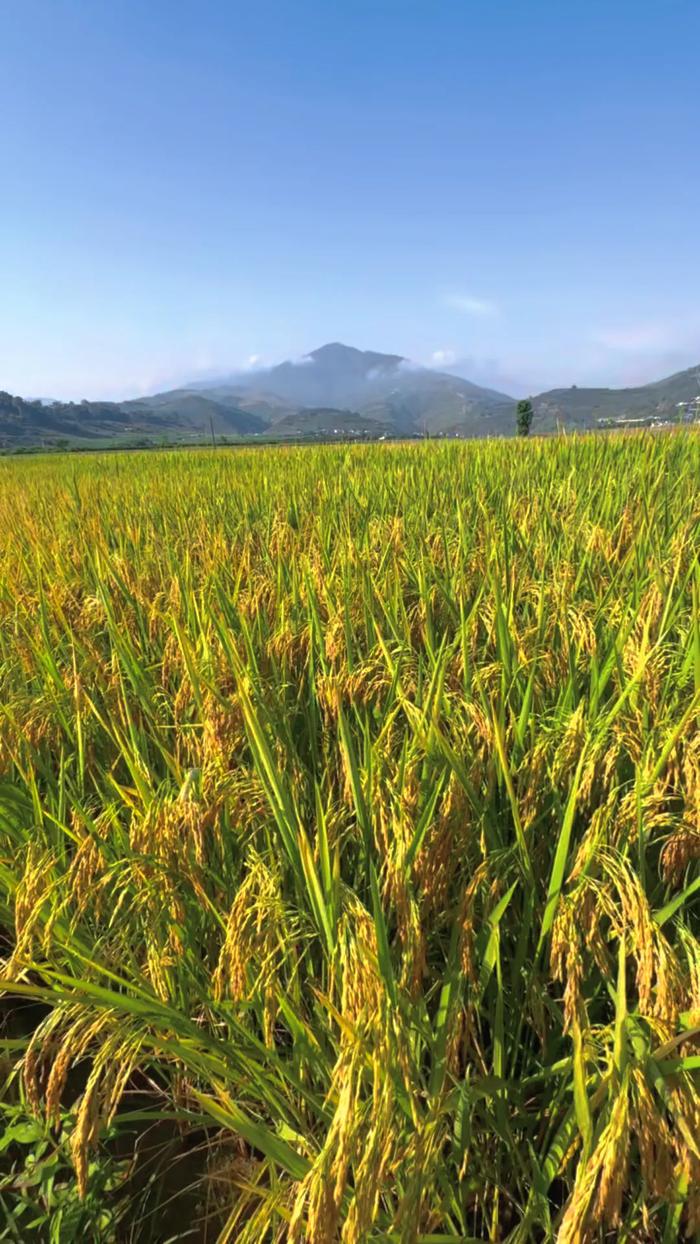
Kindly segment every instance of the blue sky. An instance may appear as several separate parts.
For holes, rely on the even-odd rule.
[[[93,397],[147,392],[198,375],[304,353],[329,340],[405,354],[517,393],[561,383],[636,383],[700,362],[700,95],[697,88],[700,8],[696,0],[461,0],[306,0],[247,3],[217,0],[4,0],[0,8],[0,159],[4,177],[0,203],[0,387],[27,395]]]

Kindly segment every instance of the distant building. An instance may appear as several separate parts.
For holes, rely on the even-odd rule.
[[[695,397],[687,401],[677,402],[678,416],[680,422],[693,422],[700,421],[700,394]]]

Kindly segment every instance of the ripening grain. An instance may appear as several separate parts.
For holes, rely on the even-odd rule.
[[[700,1229],[700,951],[700,438],[692,434],[523,441],[0,460],[0,907],[7,1046],[3,1111],[13,1123],[38,1121],[82,1239],[358,1244],[368,1241],[672,1241]],[[5,1150],[0,1207],[23,1224],[20,1141]]]

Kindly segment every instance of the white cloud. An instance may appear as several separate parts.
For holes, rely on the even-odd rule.
[[[452,349],[436,349],[431,356],[431,365],[437,367],[442,367],[451,366],[455,364],[457,360],[457,355]]]
[[[465,314],[483,318],[493,317],[498,314],[498,308],[494,302],[463,293],[453,293],[445,297],[446,304],[453,309]]]
[[[309,355],[303,355],[293,356],[288,359],[271,358],[260,353],[252,353],[243,362],[235,366],[234,371],[247,372],[267,369],[282,361],[287,361],[293,366],[305,366],[314,364],[314,359]],[[226,364],[219,364],[218,370],[226,370]]]

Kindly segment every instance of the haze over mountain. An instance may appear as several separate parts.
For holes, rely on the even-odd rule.
[[[266,438],[329,439],[338,436],[370,438],[433,435],[485,436],[513,434],[515,427],[515,398],[444,372],[418,366],[399,355],[365,351],[333,342],[300,359],[124,402],[43,403],[0,393],[0,445],[6,448],[60,443],[143,442]],[[619,422],[677,421],[682,414],[700,418],[700,369],[700,365],[645,386],[619,390],[569,387],[535,395],[533,432],[548,433],[560,426],[584,430]]]

